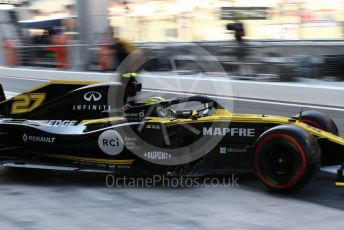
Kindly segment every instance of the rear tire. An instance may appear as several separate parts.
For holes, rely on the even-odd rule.
[[[304,123],[305,123],[316,128],[326,131],[338,136],[339,134],[338,129],[335,123],[330,117],[325,114],[321,112],[315,111],[304,111],[306,112],[302,112],[302,116],[300,120]],[[300,115],[295,115],[297,116],[293,116],[293,118],[298,119]]]
[[[299,127],[290,125],[279,125],[263,133],[257,141],[255,148],[254,161],[256,174],[259,180],[268,188],[273,191],[280,192],[287,192],[294,191],[301,188],[307,183],[314,173],[318,171],[320,167],[320,148],[315,138],[305,130]]]

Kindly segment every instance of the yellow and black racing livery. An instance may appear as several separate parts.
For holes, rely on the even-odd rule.
[[[333,120],[320,112],[305,111],[293,117],[287,117],[251,114],[235,114],[224,108],[213,99],[201,96],[196,96],[166,100],[159,97],[145,99],[142,103],[130,101],[142,88],[133,75],[128,75],[123,83],[96,84],[91,82],[51,82],[0,103],[0,122],[1,138],[0,161],[3,166],[61,169],[76,171],[92,171],[121,173],[152,174],[161,173],[174,176],[201,176],[210,174],[255,173],[258,179],[267,187],[276,191],[288,191],[297,189],[303,186],[321,166],[338,165],[344,163],[344,139],[338,135],[338,130]],[[337,185],[344,185],[342,172],[340,170]]]

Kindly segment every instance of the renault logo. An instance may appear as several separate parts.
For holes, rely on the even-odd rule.
[[[102,97],[102,96],[99,92],[93,91],[92,91],[85,93],[84,98],[84,99],[89,102],[94,102],[99,101]]]

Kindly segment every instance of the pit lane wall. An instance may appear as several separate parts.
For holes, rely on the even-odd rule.
[[[214,95],[218,97],[230,98],[233,97],[249,99],[255,99],[271,101],[327,106],[336,107],[344,107],[344,102],[343,98],[344,92],[344,87],[338,86],[333,86],[313,85],[305,83],[260,82],[231,80],[224,76],[215,76],[211,77],[199,75],[178,76],[172,73],[169,74],[155,73],[153,74],[142,74],[141,80],[145,89],[156,91],[165,92],[190,93],[206,95]],[[0,76],[3,78],[1,83],[6,86],[13,78],[20,84],[23,82],[23,87],[28,81],[37,82],[34,84],[40,84],[44,81],[58,80],[79,81],[96,81],[100,82],[119,81],[119,76],[113,73],[81,72],[30,69],[20,68],[12,68],[0,67]],[[15,83],[17,89],[27,90]]]

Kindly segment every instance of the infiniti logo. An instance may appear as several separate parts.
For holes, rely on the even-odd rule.
[[[27,142],[28,138],[27,134],[25,133],[24,132],[22,139],[23,137],[23,141],[26,142]]]
[[[102,96],[99,92],[93,91],[91,91],[84,94],[84,99],[89,102],[94,102],[99,101],[102,97]]]

